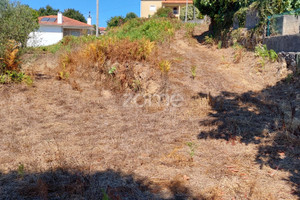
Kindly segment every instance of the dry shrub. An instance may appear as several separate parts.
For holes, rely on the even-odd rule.
[[[11,70],[17,71],[20,63],[17,59],[18,59],[19,46],[17,45],[16,41],[12,40],[9,40],[6,45],[5,51],[4,54],[4,58],[0,58],[0,60],[3,60],[3,62],[5,65],[5,69],[13,71]]]
[[[133,41],[126,39],[120,39],[113,37],[107,37],[87,44],[70,52],[67,52],[60,57],[60,65],[58,71],[58,78],[61,80],[67,80],[71,78],[77,79],[82,77],[87,78],[93,81],[100,79],[104,83],[119,89],[134,88],[134,62],[148,60],[153,52],[156,43],[149,41],[151,40],[144,39]]]

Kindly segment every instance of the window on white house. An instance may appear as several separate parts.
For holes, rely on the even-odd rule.
[[[155,13],[156,9],[156,6],[155,5],[151,5],[150,7],[150,11],[154,11]]]

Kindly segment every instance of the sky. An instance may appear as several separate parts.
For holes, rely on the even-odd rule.
[[[79,11],[87,18],[91,11],[92,23],[96,25],[96,0],[19,0],[22,4],[26,4],[35,9],[39,9],[41,7],[46,7],[46,5],[49,5],[55,9],[60,9],[60,11],[64,11],[65,9],[72,8]],[[118,15],[125,16],[129,12],[135,12],[139,17],[140,13],[140,0],[99,0],[99,27],[106,27],[106,23],[111,17],[116,16],[120,16]]]

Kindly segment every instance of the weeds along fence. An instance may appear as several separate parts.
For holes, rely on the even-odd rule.
[[[267,36],[277,36],[290,35],[299,34],[300,32],[300,18],[299,13],[300,15],[300,9],[299,9],[291,11],[280,14],[271,16],[268,17],[267,30]]]

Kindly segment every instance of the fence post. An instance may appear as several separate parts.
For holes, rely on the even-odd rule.
[[[269,37],[271,33],[270,32],[270,24],[271,16],[268,16],[267,25],[267,37]]]

